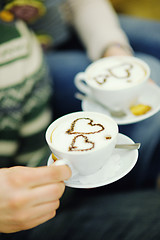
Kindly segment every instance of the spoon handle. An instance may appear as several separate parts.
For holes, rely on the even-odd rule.
[[[139,143],[136,143],[132,144],[117,144],[116,143],[115,148],[123,149],[127,149],[130,150],[139,149],[141,144]]]
[[[121,118],[121,117],[125,117],[126,115],[126,113],[122,110],[113,110],[108,107],[97,100],[92,98],[93,97],[86,96],[80,93],[75,93],[75,98],[76,98],[80,100],[85,100],[85,99],[90,101],[93,102],[94,102],[101,106],[105,109],[114,117]]]

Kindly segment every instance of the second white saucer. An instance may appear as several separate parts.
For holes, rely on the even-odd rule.
[[[150,117],[157,113],[160,109],[160,87],[155,84],[151,82],[148,82],[144,87],[143,91],[139,99],[139,103],[145,104],[151,106],[151,110],[149,111],[145,114],[138,116],[133,115],[130,111],[129,109],[125,109],[125,110],[127,114],[125,117],[121,118],[114,118],[118,125],[122,125],[129,124],[141,121]],[[81,106],[83,111],[94,111],[98,112],[103,113],[110,116],[110,114],[108,111],[98,104],[97,103],[86,100],[83,100]]]

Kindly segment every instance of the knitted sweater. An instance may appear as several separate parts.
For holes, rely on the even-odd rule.
[[[16,164],[32,166],[37,166],[41,160],[48,157],[48,147],[45,140],[45,130],[51,120],[51,114],[48,105],[50,93],[50,85],[49,85],[47,69],[44,62],[42,52],[38,42],[33,33],[29,31],[25,24],[21,21],[15,21],[17,22],[7,23],[0,22],[0,27],[1,31],[0,38],[0,166],[11,166]]]

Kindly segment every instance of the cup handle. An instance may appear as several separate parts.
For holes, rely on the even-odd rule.
[[[91,91],[88,86],[86,82],[85,75],[85,73],[84,72],[80,72],[77,74],[76,75],[74,79],[75,86],[82,92],[87,95],[90,95],[91,93]]]
[[[65,159],[59,159],[55,161],[54,164],[56,166],[66,165],[70,167],[72,173],[72,177],[78,174],[78,172],[73,166],[69,160]]]

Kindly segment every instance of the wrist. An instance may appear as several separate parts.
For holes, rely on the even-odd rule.
[[[126,45],[124,45],[117,43],[112,43],[108,45],[103,54],[102,57],[116,56],[120,55],[123,56],[127,55],[125,56],[131,56],[133,55],[133,51],[132,48]]]

